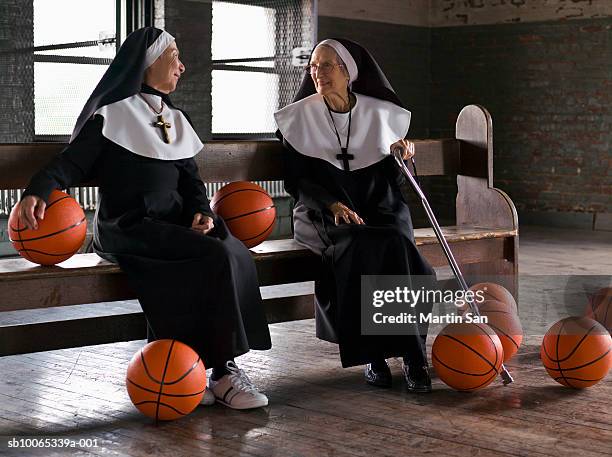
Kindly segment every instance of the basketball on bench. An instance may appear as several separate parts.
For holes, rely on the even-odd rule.
[[[22,257],[32,262],[42,265],[54,265],[68,259],[80,249],[86,237],[87,227],[85,213],[76,200],[64,192],[55,189],[50,195],[44,214],[44,218],[38,221],[38,230],[31,230],[25,227],[19,217],[19,202],[14,206],[11,212],[8,225],[9,237],[14,247]]]
[[[142,413],[151,418],[158,420],[172,420],[185,416],[195,409],[202,399],[207,383],[205,366],[198,354],[189,346],[176,340],[162,339],[151,342],[134,354],[128,366],[126,380],[127,391],[132,402]]]
[[[254,183],[243,181],[239,181],[225,185],[215,193],[211,201],[211,209],[224,220],[232,234],[239,239],[249,248],[256,246],[265,240],[271,233],[274,227],[276,216],[276,210],[271,196],[260,186]]]

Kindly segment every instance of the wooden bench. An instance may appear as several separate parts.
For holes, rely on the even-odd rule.
[[[464,108],[458,117],[455,139],[415,141],[417,169],[421,176],[450,175],[457,176],[456,225],[442,228],[454,254],[469,282],[488,275],[506,275],[506,283],[517,299],[518,221],[514,205],[505,193],[493,187],[492,123],[489,113],[482,107],[471,105]],[[116,301],[136,298],[118,266],[101,259],[95,254],[77,254],[60,266],[40,267],[20,258],[0,258],[0,311],[11,311]],[[4,326],[0,327],[0,356],[146,338],[146,323],[142,311],[108,316]],[[197,159],[202,179],[206,182],[226,182],[238,180],[282,180],[282,147],[278,141],[215,141],[207,144]],[[267,241],[252,249],[261,286],[275,285],[309,281],[317,278],[320,266],[319,258],[290,239]],[[18,189],[26,186],[32,174],[64,148],[64,143],[0,144],[0,189]],[[309,293],[264,300],[269,323],[309,318],[313,316],[313,297]],[[448,266],[443,252],[431,228],[414,230],[418,248],[434,267]]]

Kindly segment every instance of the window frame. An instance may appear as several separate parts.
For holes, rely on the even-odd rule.
[[[137,29],[146,26],[152,26],[154,19],[154,7],[153,0],[115,0],[116,6],[116,28],[115,37],[89,41],[64,43],[50,45],[34,46],[24,51],[32,53],[34,63],[38,62],[104,65],[110,65],[113,59],[109,58],[103,58],[72,56],[65,56],[49,54],[36,54],[37,51],[44,51],[96,46],[103,44],[115,43],[116,50],[118,50],[125,36]],[[71,135],[40,135],[34,134],[33,142],[68,142]]]
[[[241,71],[247,73],[266,73],[278,75],[280,88],[283,84],[283,79],[288,77],[282,70],[282,63],[279,68],[279,62],[281,62],[278,43],[280,39],[278,25],[275,31],[275,52],[273,56],[224,59],[211,59],[211,78],[213,70],[234,71]],[[266,140],[275,139],[275,132],[231,133],[216,133],[212,131],[212,124],[210,135],[212,140]],[[253,6],[259,6],[274,9],[277,20],[281,11],[280,7],[265,0],[212,0],[211,4],[215,1]],[[312,38],[312,42],[316,44],[317,34],[317,0],[309,0],[311,4],[312,25],[311,30]],[[262,62],[264,61],[271,61],[276,64],[272,67],[261,67],[242,65],[226,65],[229,63],[252,62]],[[286,105],[281,100],[283,94],[279,94],[279,104],[282,106]],[[212,118],[213,103],[211,98],[210,113]],[[296,2],[301,2],[304,0],[292,0]],[[288,97],[293,97],[293,95],[284,94]]]

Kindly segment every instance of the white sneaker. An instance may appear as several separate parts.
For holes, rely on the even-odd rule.
[[[213,393],[209,387],[206,387],[202,400],[201,399],[200,405],[209,406],[214,404],[215,402],[215,397]]]
[[[266,396],[258,391],[243,370],[238,368],[234,362],[228,361],[225,366],[230,373],[215,381],[211,378],[209,381],[209,386],[218,402],[233,409],[248,409],[262,407],[268,405],[268,400]]]

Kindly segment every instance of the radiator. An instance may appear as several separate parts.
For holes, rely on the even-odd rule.
[[[70,193],[85,210],[94,210],[98,202],[97,188],[91,187],[81,187],[77,188],[71,188]],[[22,190],[0,190],[0,216],[7,216],[14,205],[21,198]],[[285,197],[289,196],[284,190],[282,181],[254,181],[261,186],[274,198]],[[209,198],[226,183],[207,183],[206,186]]]

